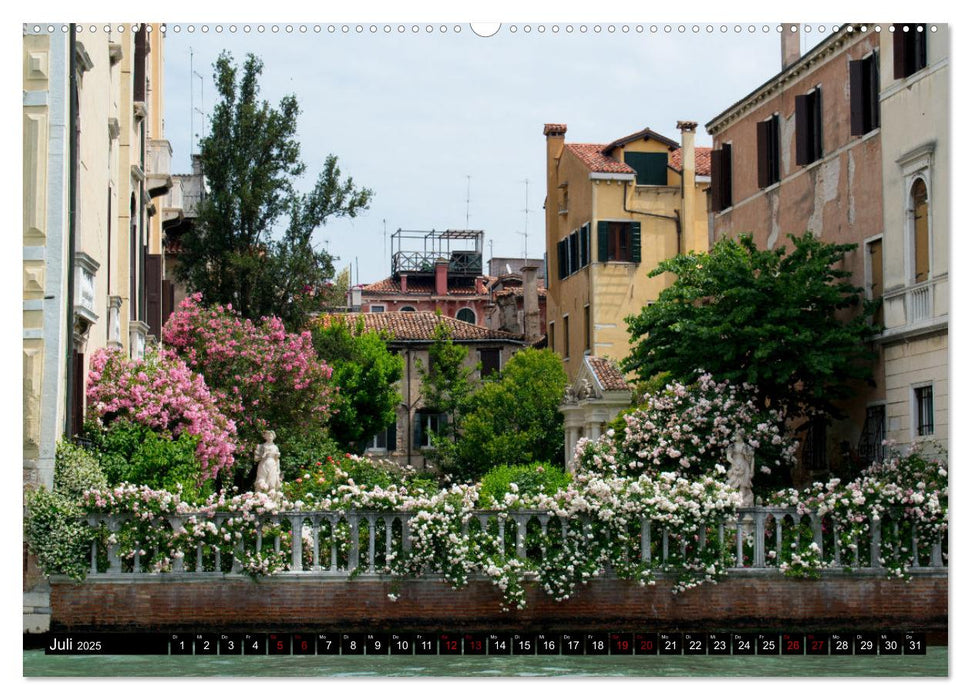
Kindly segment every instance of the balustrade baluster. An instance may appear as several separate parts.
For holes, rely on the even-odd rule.
[[[201,542],[197,544],[196,551],[196,572],[201,572],[204,570],[203,561],[203,556],[204,552],[203,545]]]
[[[882,523],[880,518],[871,518],[870,567],[875,568],[879,568],[882,566],[880,562]]]
[[[525,548],[524,544],[525,540],[525,532],[528,521],[528,516],[516,515],[514,519],[516,523],[516,528],[515,549],[517,558],[521,560],[525,559]]]
[[[338,548],[337,532],[339,517],[341,516],[333,515],[328,517],[331,523],[331,563],[329,571],[335,574],[338,570],[337,546]]]
[[[402,545],[404,553],[412,550],[412,543],[410,533],[411,526],[410,523],[410,517],[404,515],[401,520],[402,524]]]
[[[645,517],[641,521],[641,560],[644,562],[651,562],[651,523],[650,519]]]
[[[313,544],[312,562],[311,569],[313,571],[320,571],[319,547],[321,519],[317,516],[312,516],[311,521]]]
[[[743,534],[742,525],[742,520],[741,516],[738,516],[735,523],[736,527],[735,533],[736,541],[736,565],[740,568],[744,568]]]
[[[373,574],[375,571],[374,563],[375,553],[375,540],[376,516],[371,515],[367,517],[369,525],[368,564],[368,572]]]
[[[393,527],[396,516],[392,515],[387,515],[384,517],[385,529],[385,566],[389,567],[393,560],[392,539]]]
[[[359,535],[359,516],[355,514],[347,514],[349,520],[351,533],[350,549],[349,553],[348,572],[350,573],[356,570],[359,565],[360,550]]]
[[[304,517],[301,515],[292,515],[289,519],[291,524],[292,530],[291,565],[291,569],[295,571],[303,571],[302,556],[302,533]]]
[[[839,527],[835,520],[832,519],[834,556],[833,555],[834,565],[838,567],[841,565],[841,553],[839,531]]]
[[[665,528],[662,534],[662,563],[666,563],[668,558],[669,548],[669,530]]]
[[[918,541],[916,529],[912,533],[912,542],[911,540],[913,557],[912,558],[912,567],[916,568],[920,566],[918,551]]]
[[[175,573],[181,573],[185,571],[184,564],[184,553],[180,550],[176,550],[172,552],[172,571]],[[168,515],[167,519],[174,535],[178,535],[184,532],[183,520],[182,517],[175,515]]]
[[[758,568],[765,568],[765,524],[766,514],[763,510],[759,509],[755,513],[754,522],[755,520],[754,541],[754,556],[753,567]],[[779,520],[777,514],[775,519]]]

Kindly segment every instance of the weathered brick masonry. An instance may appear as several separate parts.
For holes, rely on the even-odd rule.
[[[840,629],[898,629],[940,631],[947,630],[948,586],[946,573],[916,575],[909,583],[876,575],[831,573],[815,581],[788,579],[773,571],[756,574],[735,574],[715,585],[704,585],[675,596],[670,592],[671,580],[659,579],[656,585],[643,587],[623,581],[601,578],[581,587],[568,601],[556,602],[533,583],[527,584],[527,609],[502,612],[498,591],[489,581],[474,581],[461,591],[435,580],[409,580],[393,586],[390,581],[360,578],[352,581],[307,577],[283,577],[254,580],[241,576],[222,577],[183,575],[123,580],[119,578],[84,581],[53,580],[51,590],[52,630],[261,631],[331,630],[336,631],[526,630],[555,631],[662,629],[673,630],[711,630],[778,629],[816,631]],[[399,596],[396,602],[387,597],[393,591]]]

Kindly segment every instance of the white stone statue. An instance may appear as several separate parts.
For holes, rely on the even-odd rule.
[[[280,491],[282,487],[282,482],[280,470],[280,454],[279,449],[274,443],[276,435],[274,431],[268,430],[262,433],[265,442],[256,448],[254,458],[259,462],[256,477],[255,488],[256,492],[265,492]]]
[[[729,485],[739,490],[742,498],[742,507],[749,508],[755,505],[754,496],[752,488],[752,481],[754,474],[754,448],[744,441],[741,432],[736,432],[733,444],[726,449],[726,456],[731,465],[727,473]]]

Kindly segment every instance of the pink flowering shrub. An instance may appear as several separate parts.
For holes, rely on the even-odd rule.
[[[182,360],[167,352],[149,351],[144,360],[130,360],[117,348],[101,348],[92,355],[87,388],[88,411],[106,425],[121,418],[176,438],[184,432],[199,439],[195,452],[201,466],[200,482],[213,478],[220,472],[230,473],[234,460],[236,426],[219,409],[202,376],[190,370]]]
[[[781,415],[774,411],[760,410],[755,402],[753,389],[745,384],[741,387],[714,380],[710,374],[703,373],[695,384],[670,383],[661,391],[646,396],[639,407],[619,417],[610,431],[596,442],[581,440],[577,447],[577,457],[582,468],[600,472],[630,474],[669,472],[696,476],[717,471],[716,465],[727,465],[726,451],[738,435],[755,450],[756,475],[764,479],[773,472],[783,472],[794,464],[797,443],[784,435]]]
[[[328,384],[332,368],[317,358],[309,331],[300,334],[288,333],[280,319],[273,317],[263,318],[258,324],[243,318],[229,306],[204,307],[201,303],[201,294],[195,294],[184,300],[162,329],[162,341],[192,369],[203,375],[217,404],[224,413],[235,421],[245,449],[260,441],[261,432],[268,428],[279,431],[289,429],[305,434],[324,431],[330,410],[332,388]]]

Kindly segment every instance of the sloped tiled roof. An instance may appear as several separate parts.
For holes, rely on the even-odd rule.
[[[420,296],[435,295],[435,286],[434,279],[424,278],[416,278],[409,276],[407,283],[407,291],[402,292],[400,280],[393,277],[390,277],[362,287],[362,293],[366,295],[381,294],[411,295]],[[447,295],[466,296],[489,296],[486,294],[479,294],[474,285],[466,285],[458,286],[450,283],[447,290]],[[494,278],[483,275],[484,282],[487,286]]]
[[[648,128],[646,128],[632,134],[617,139],[602,149],[607,152],[631,142],[643,139],[652,139],[661,143],[671,148],[677,148],[680,144]]]
[[[636,171],[626,164],[604,154],[605,146],[597,144],[587,144],[567,143],[564,147],[575,154],[587,168],[594,172],[605,173],[621,173],[634,175]]]
[[[588,356],[585,358],[588,365],[596,378],[605,391],[628,391],[632,388],[615,364],[606,358],[595,356]]]
[[[365,331],[387,332],[393,340],[406,341],[433,341],[436,327],[443,323],[448,329],[453,341],[476,341],[489,340],[522,342],[521,336],[502,331],[464,322],[454,318],[430,312],[410,312],[358,313],[324,314],[319,317],[323,324],[332,318],[344,318],[351,324],[356,324],[358,319],[363,320]]]
[[[697,175],[711,176],[711,147],[695,147],[695,167]],[[671,152],[669,159],[669,165],[679,171],[682,171],[682,150],[679,148]]]

